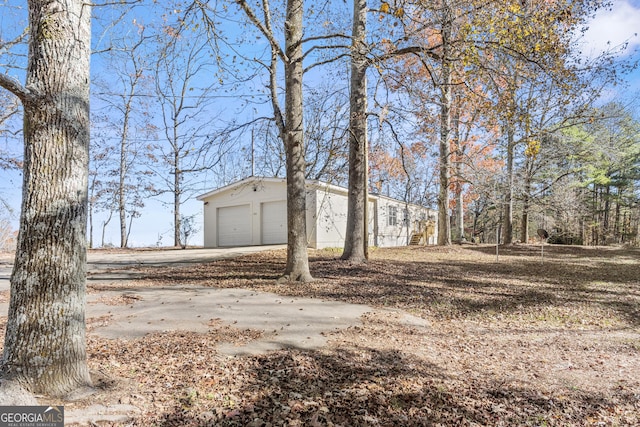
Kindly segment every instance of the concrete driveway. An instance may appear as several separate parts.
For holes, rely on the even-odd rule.
[[[284,348],[317,349],[325,346],[328,333],[354,325],[360,325],[362,314],[375,310],[370,306],[307,298],[284,297],[275,294],[242,289],[219,289],[180,283],[169,286],[124,287],[117,284],[136,279],[136,272],[129,268],[137,266],[179,266],[205,262],[284,247],[279,245],[220,249],[154,250],[140,250],[125,252],[91,251],[88,258],[88,283],[113,284],[87,294],[86,318],[92,329],[88,333],[109,339],[134,339],[149,333],[176,331],[208,332],[213,322],[226,324],[236,328],[260,331],[259,338],[242,344],[220,343],[217,351],[230,357],[248,354],[257,354]],[[124,422],[141,408],[115,404],[108,407],[103,405],[69,412],[64,418],[69,424],[92,425],[101,421]],[[13,256],[0,253],[0,291],[8,291]],[[427,327],[427,322],[402,311],[390,310],[398,323],[418,327]],[[6,316],[9,303],[0,303],[0,316]]]
[[[141,274],[131,270],[132,267],[147,266],[154,267],[185,266],[202,263],[276,249],[284,249],[287,245],[273,245],[271,246],[258,246],[223,248],[191,249],[184,249],[138,250],[124,252],[112,252],[97,250],[90,251],[88,255],[88,283],[107,283],[121,280],[134,279]]]
[[[113,284],[87,294],[86,317],[90,322],[94,319],[106,319],[94,324],[91,333],[107,338],[136,338],[149,333],[181,330],[199,332],[207,332],[212,321],[220,321],[238,328],[263,331],[262,337],[240,347],[223,344],[219,350],[226,355],[256,354],[275,349],[292,347],[309,349],[322,347],[326,341],[326,332],[360,323],[360,318],[365,312],[374,311],[369,306],[306,298],[284,297],[274,294],[243,289],[221,289],[197,286],[187,283],[178,283],[168,286],[151,286],[134,287],[117,285],[137,278],[138,273],[131,267],[142,266],[184,266],[263,251],[282,248],[286,246],[261,246],[221,249],[155,250],[137,250],[124,252],[90,251],[88,259],[88,284]],[[12,258],[6,253],[0,256],[0,291],[8,291]],[[416,318],[406,313],[395,312],[401,322],[425,327],[423,319]],[[0,303],[0,317],[8,312],[8,303]]]
[[[220,321],[238,328],[262,331],[262,337],[240,347],[222,344],[218,350],[227,355],[256,354],[275,349],[295,347],[309,349],[322,347],[326,341],[326,332],[360,323],[360,315],[373,310],[369,306],[305,298],[282,297],[275,294],[239,289],[221,289],[197,286],[187,283],[178,283],[168,286],[120,286],[142,274],[131,267],[146,266],[184,266],[285,247],[285,245],[215,249],[159,250],[134,250],[125,252],[91,251],[88,257],[88,284],[112,284],[87,294],[86,318],[93,324],[91,333],[107,338],[136,338],[149,333],[181,330],[199,332],[207,332],[212,321]],[[7,253],[0,257],[0,291],[8,291],[12,258]],[[0,303],[0,317],[8,312],[8,303]],[[410,316],[404,314],[400,316],[412,324],[420,319],[409,320]]]
[[[234,257],[269,250],[286,248],[283,244],[272,246],[260,246],[225,248],[193,249],[142,249],[127,251],[92,250],[88,251],[88,282],[109,282],[136,278],[136,273],[128,270],[133,267],[144,266],[176,266],[207,262],[215,260]],[[0,291],[8,290],[14,254],[6,252],[0,252]]]

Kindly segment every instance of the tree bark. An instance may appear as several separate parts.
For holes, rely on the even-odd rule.
[[[460,114],[459,107],[457,107],[453,119],[454,138],[456,151],[455,165],[456,183],[455,191],[456,209],[455,215],[456,219],[457,237],[461,243],[466,241],[464,229],[464,205],[463,182],[463,159],[464,151],[461,140],[460,131]]]
[[[118,204],[120,231],[120,247],[125,249],[128,245],[127,240],[126,203],[126,179],[128,170],[127,163],[128,140],[130,111],[130,102],[126,102],[123,120],[123,128],[120,143],[120,159],[119,170],[118,193]]]
[[[89,223],[88,232],[88,248],[91,249],[93,248],[93,215],[95,203],[95,197],[94,199],[95,192],[96,178],[97,174],[94,174],[91,180],[91,182],[88,186],[88,225]]]
[[[368,237],[365,232],[366,227],[367,191],[367,164],[366,160],[367,152],[367,82],[366,77],[367,65],[365,39],[366,31],[366,17],[367,11],[366,0],[354,0],[351,59],[350,115],[349,160],[349,182],[347,223],[344,249],[341,259],[357,263],[364,262],[367,256]]]
[[[526,170],[525,178],[523,196],[522,194],[523,202],[521,221],[521,241],[525,244],[529,242],[529,212],[531,203],[531,199],[533,168],[534,159],[527,157],[525,163],[525,172]]]
[[[302,41],[303,29],[303,0],[287,0],[285,31],[285,51],[287,59],[285,63],[285,121],[286,125],[285,138],[287,181],[287,197],[288,233],[287,262],[284,276],[284,280],[305,282],[313,280],[309,268],[307,248],[306,221],[306,185],[305,160],[303,128],[303,99],[302,95],[303,59]]]
[[[523,210],[521,219],[522,239],[522,243],[528,243],[530,237],[529,236],[528,225],[529,227],[529,200],[527,196],[525,196]]]
[[[77,0],[29,0],[30,40],[26,84],[20,96],[24,109],[24,163],[22,207],[16,257],[11,279],[11,294],[1,371],[2,377],[16,382],[32,392],[60,396],[90,383],[85,351],[85,299],[89,118],[90,8],[87,3]]]
[[[507,132],[507,188],[505,194],[505,213],[503,221],[503,244],[513,244],[513,205],[514,183],[514,152],[515,148],[514,133],[511,123],[509,122]]]
[[[599,199],[600,190],[601,188],[598,184],[594,183],[593,196],[593,217],[592,215],[593,230],[592,237],[593,241],[593,245],[596,246],[600,244],[601,215],[601,211]]]
[[[614,234],[617,244],[622,243],[622,235],[623,235],[620,221],[621,209],[620,203],[622,190],[621,190],[620,186],[615,186],[616,191],[615,200],[615,207],[614,230],[613,234]]]
[[[182,188],[181,187],[181,180],[182,174],[180,162],[180,150],[174,150],[174,189],[173,193],[174,199],[173,203],[174,225],[174,246],[177,247],[181,246],[181,238],[180,234],[181,228],[181,216],[180,212]],[[174,140],[177,148],[177,140],[178,136],[174,127]]]
[[[610,208],[611,200],[610,193],[611,189],[610,185],[606,185],[606,191],[604,196],[603,219],[603,223],[602,244],[604,245],[608,244],[608,239],[611,235],[610,224],[609,217],[610,219]]]
[[[439,161],[440,162],[439,169],[440,185],[438,197],[438,245],[443,246],[451,245],[451,227],[449,211],[450,186],[450,171],[451,165],[449,139],[451,123],[452,85],[452,67],[450,55],[450,46],[452,26],[452,16],[450,7],[446,2],[443,11],[442,34],[442,76],[439,84],[441,93]]]
[[[269,69],[270,81],[269,85],[270,99],[274,113],[274,119],[285,148],[287,179],[287,222],[288,226],[287,247],[287,264],[281,281],[296,281],[305,282],[313,280],[309,270],[306,228],[306,170],[304,143],[302,82],[303,74],[303,54],[302,45],[304,0],[287,0],[285,27],[285,50],[282,51],[271,27],[271,16],[269,0],[261,2],[265,21],[260,20],[245,0],[235,0],[252,23],[267,39],[271,46],[271,60]],[[285,113],[283,118],[278,100],[277,63],[278,58],[284,62],[285,84]]]
[[[461,243],[466,241],[464,227],[464,196],[462,187],[462,183],[458,180],[456,187],[456,219],[457,237]],[[460,166],[456,164],[456,170],[459,170]]]

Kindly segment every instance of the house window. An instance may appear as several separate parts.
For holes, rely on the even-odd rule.
[[[406,207],[403,212],[403,225],[405,226],[409,224],[410,220],[410,214],[408,209]]]
[[[397,214],[398,214],[396,206],[388,205],[388,226],[396,226],[397,224]]]

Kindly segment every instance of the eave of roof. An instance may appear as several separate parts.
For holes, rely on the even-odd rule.
[[[268,182],[277,183],[286,182],[286,178],[273,178],[263,177],[251,176],[227,185],[210,191],[206,193],[200,195],[196,197],[197,200],[202,201],[205,199],[228,190],[246,185],[252,182]]]

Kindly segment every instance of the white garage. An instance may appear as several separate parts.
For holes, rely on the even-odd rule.
[[[204,203],[204,247],[216,247],[286,244],[287,236],[286,180],[282,178],[270,178],[252,177],[206,193],[197,198]],[[378,195],[369,195],[369,243],[373,246],[405,246],[417,236],[425,244],[435,244],[436,234],[427,234],[423,225],[435,219],[436,215],[434,210]],[[310,248],[343,247],[346,233],[348,189],[319,181],[307,181],[307,240]]]

